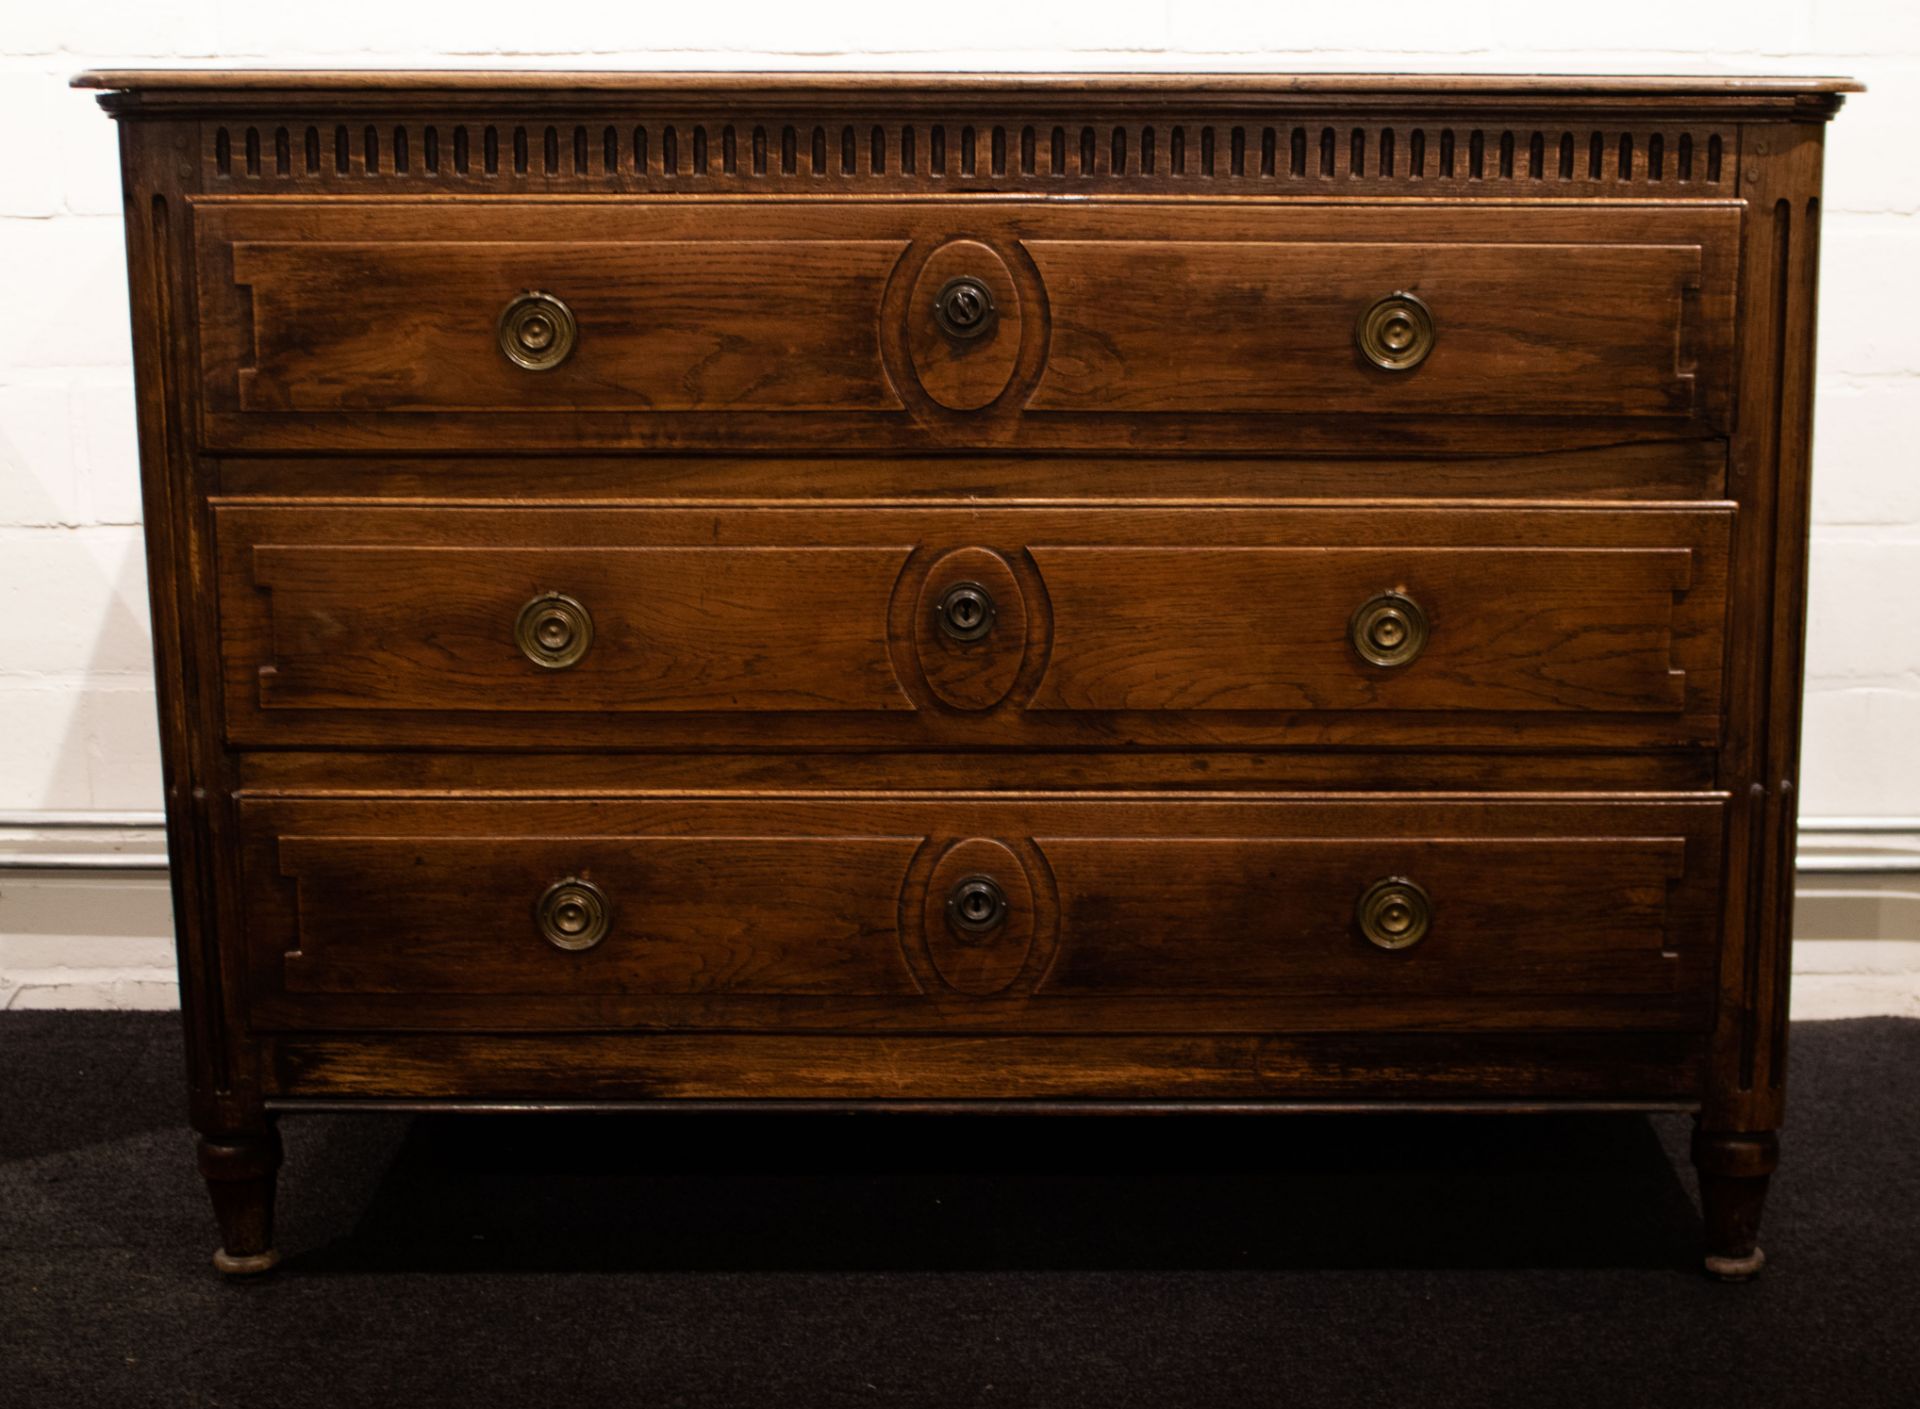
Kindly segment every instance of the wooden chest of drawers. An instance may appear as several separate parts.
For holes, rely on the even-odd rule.
[[[363,1101],[437,1108],[662,1102],[1078,1111],[1433,1107],[1693,1110],[1711,1270],[1748,1276],[1782,1106],[1820,157],[1840,81],[105,73],[86,76],[121,123],[151,578],[193,1108],[228,1272],[269,1267],[278,1114]]]

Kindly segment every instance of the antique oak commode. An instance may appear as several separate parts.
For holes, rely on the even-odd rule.
[[[278,1114],[367,1102],[421,1108],[646,1103],[1081,1110],[1403,1108],[1693,1110],[1710,1270],[1750,1275],[1783,1098],[1821,143],[1847,82],[1783,79],[237,73],[91,73],[121,129],[150,571],[194,1126],[231,1273],[269,1267]]]

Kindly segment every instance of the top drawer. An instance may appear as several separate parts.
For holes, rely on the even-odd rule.
[[[863,448],[988,445],[1043,449],[1215,447],[1411,451],[1720,433],[1729,424],[1738,203],[1511,205],[1445,203],[808,201],[507,198],[470,202],[203,199],[195,205],[205,441],[212,449]]]

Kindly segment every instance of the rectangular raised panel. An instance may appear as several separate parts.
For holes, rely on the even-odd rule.
[[[1066,1032],[1379,1030],[1392,1027],[1701,1030],[1710,1011],[1722,805],[1718,799],[1358,798],[919,796],[724,795],[540,799],[245,799],[240,810],[254,1019],[267,1027],[574,1029],[614,1025],[680,1029]],[[1431,928],[1412,948],[1389,953],[1363,937],[1355,905],[1375,881],[1407,878],[1430,897]],[[545,888],[566,878],[599,886],[612,917],[604,940],[581,952],[563,951],[541,936],[534,911]],[[955,929],[947,903],[957,885],[984,875],[1008,902],[1004,923],[977,935]]]
[[[1689,550],[1400,548],[1090,548],[1047,545],[1032,548],[1053,608],[1053,639],[1048,668],[1030,707],[1037,710],[1403,710],[1677,712],[1685,707],[1686,673],[1674,667],[1675,598],[1690,586],[1693,554]],[[1421,606],[1431,619],[1431,637],[1413,664],[1385,669],[1360,659],[1341,628],[1355,608],[1389,586]]]
[[[907,548],[742,547],[725,549],[646,547],[498,548],[262,545],[254,548],[252,582],[270,598],[270,643],[257,675],[262,709],[561,711],[743,711],[898,710],[912,708],[893,673],[887,649],[887,609]],[[533,663],[515,643],[515,621],[526,602],[557,589],[578,600],[591,615],[593,638],[581,660],[560,670]]]
[[[728,240],[717,227],[711,240],[636,242],[500,241],[235,243],[232,279],[252,296],[245,309],[253,332],[252,357],[236,374],[240,411],[541,412],[868,412],[898,408],[872,335],[887,277],[906,246],[900,241]],[[566,302],[578,321],[578,348],[557,367],[529,372],[502,355],[495,324],[508,304],[528,289],[549,292]]]
[[[457,995],[788,994],[887,995],[915,992],[895,931],[895,904],[918,837],[684,836],[374,837],[289,835],[278,838],[279,872],[296,884],[295,947],[281,957],[288,993]],[[589,879],[606,896],[611,914],[609,938],[582,952],[561,952],[537,931],[534,909],[546,888],[567,878]]]
[[[1690,345],[1704,266],[1699,245],[1145,241],[1036,241],[1026,243],[1050,295],[1051,342],[1045,371],[1029,405],[1033,411],[1135,413],[1179,412],[1689,416],[1698,410]],[[1396,291],[1412,292],[1431,308],[1436,335],[1433,353],[1412,373],[1385,373],[1355,356],[1355,318],[1374,301]]]
[[[1410,997],[1442,991],[1485,993],[1597,992],[1671,994],[1698,978],[1697,964],[1679,964],[1673,945],[1699,946],[1701,935],[1673,935],[1671,885],[1685,873],[1685,841],[1679,837],[1478,838],[1358,836],[1277,841],[1256,837],[1208,839],[1036,838],[1059,888],[1067,932],[1041,992],[1071,994],[1399,993]],[[1398,875],[1413,878],[1432,899],[1434,919],[1428,936],[1404,952],[1386,956],[1353,937],[1355,897],[1369,880]]]

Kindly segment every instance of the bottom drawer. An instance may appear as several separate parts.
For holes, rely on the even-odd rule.
[[[1711,796],[1651,800],[1388,797],[1346,799],[1164,795],[1148,797],[685,797],[570,801],[246,799],[241,806],[250,1017],[257,1029],[701,1030],[929,1034],[1260,1033],[1461,1029],[1705,1031],[1714,987],[1722,801]]]

